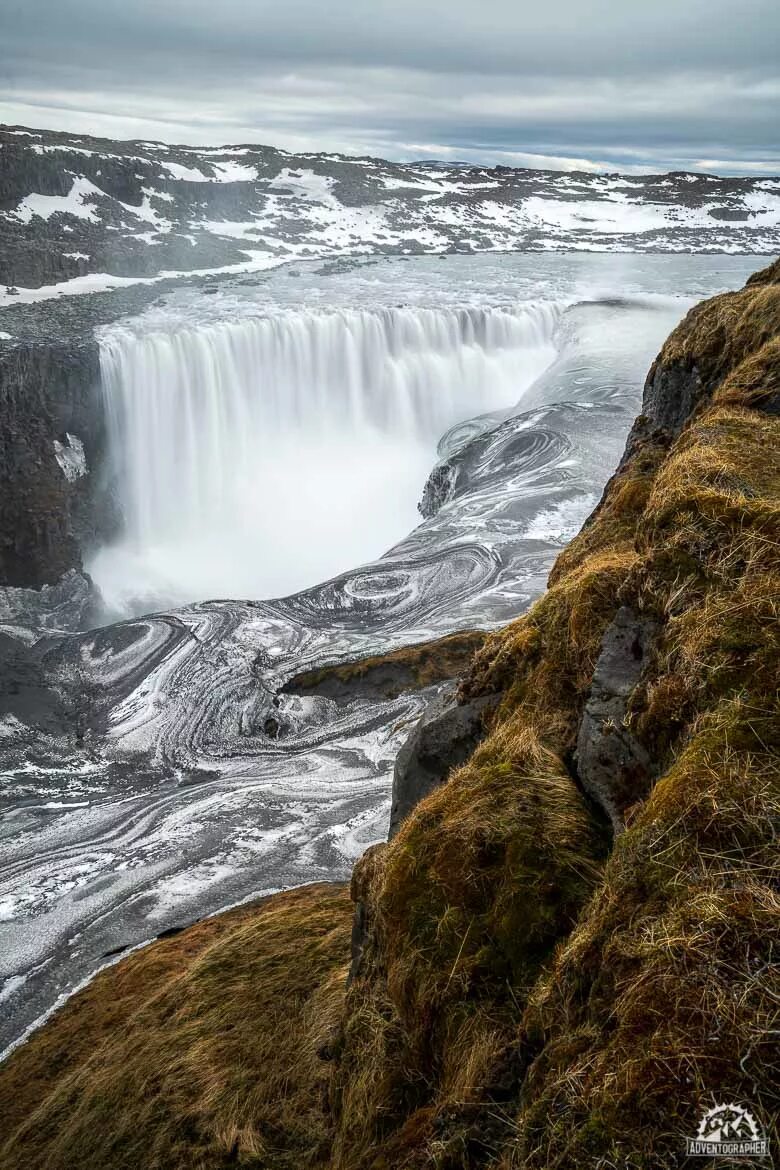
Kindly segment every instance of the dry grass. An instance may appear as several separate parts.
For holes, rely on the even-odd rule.
[[[672,333],[660,353],[657,364],[668,367],[680,364],[695,367],[701,380],[711,393],[721,381],[746,360],[753,359],[766,344],[776,340],[780,331],[780,281],[776,277],[766,283],[749,283],[741,291],[724,294],[701,303],[691,310],[683,321]]]
[[[780,1102],[780,982],[777,965],[778,888],[776,828],[780,814],[776,711],[758,711],[732,699],[702,719],[690,741],[617,844],[596,897],[533,995],[524,1022],[524,1041],[538,1055],[524,1084],[525,1103],[518,1116],[518,1143],[504,1165],[528,1169],[561,1166],[679,1167],[684,1161],[684,1135],[695,1133],[701,1111],[719,1102],[744,1102],[770,1130]]]
[[[406,690],[423,688],[438,682],[458,677],[465,670],[474,654],[482,645],[486,636],[482,631],[461,631],[433,641],[404,647],[384,655],[377,655],[350,662],[326,665],[316,670],[303,672],[295,676],[285,684],[284,691],[302,692],[315,691],[334,681],[345,685],[376,682],[379,689],[390,698]]]
[[[772,406],[777,414],[780,401],[780,339],[773,338],[759,350],[753,353],[725,378],[715,394],[715,401],[723,404],[740,405],[760,409],[766,409]]]
[[[343,1005],[351,907],[345,887],[323,885],[302,888],[206,921],[169,940],[157,942],[101,974],[0,1068],[0,1105],[4,1122],[0,1164],[7,1170],[210,1170],[236,1165],[291,1170],[327,1165],[330,1131],[324,1100],[327,1067],[316,1053],[331,1038]]]

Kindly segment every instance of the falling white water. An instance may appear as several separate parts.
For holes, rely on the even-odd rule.
[[[99,551],[90,568],[111,606],[126,611],[217,596],[263,597],[284,595],[380,554],[418,523],[416,506],[442,434],[458,421],[514,404],[554,357],[553,336],[560,309],[551,303],[507,309],[494,308],[303,311],[147,334],[114,328],[101,339],[102,383],[109,423],[110,459],[124,516],[124,534],[118,545]]]

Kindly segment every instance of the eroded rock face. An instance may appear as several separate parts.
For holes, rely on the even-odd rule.
[[[497,700],[494,696],[486,696],[465,704],[458,704],[449,691],[432,702],[397,755],[394,773],[389,839],[394,837],[405,819],[419,802],[444,783],[452,769],[466,761],[485,734],[484,717],[494,707]]]
[[[99,593],[90,577],[75,569],[69,569],[54,585],[46,585],[39,589],[0,586],[0,625],[17,626],[26,631],[74,632],[85,629],[97,621],[101,602]]]
[[[81,549],[89,542],[96,520],[92,504],[94,476],[102,442],[102,416],[93,399],[98,377],[98,354],[96,344],[78,341],[71,343],[29,343],[0,346],[0,584],[38,589],[56,582],[71,569],[81,570]]]
[[[625,722],[629,699],[641,676],[649,657],[657,630],[656,623],[640,616],[629,607],[622,607],[605,632],[577,742],[577,763],[579,778],[585,790],[601,807],[610,819],[616,832],[623,828],[623,815],[627,807],[645,795],[650,778],[651,762],[646,750]]]
[[[436,465],[430,474],[424,487],[422,497],[418,505],[418,510],[424,518],[429,518],[435,515],[451,498],[457,480],[458,468],[448,460]]]
[[[666,365],[658,361],[651,369],[645,385],[643,399],[643,414],[651,429],[660,429],[675,439],[706,393],[706,388],[696,366]]]

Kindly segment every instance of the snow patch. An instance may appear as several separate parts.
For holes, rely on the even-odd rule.
[[[197,226],[211,233],[219,236],[237,239],[245,239],[252,233],[256,234],[269,225],[260,220],[238,221],[219,221],[205,220],[199,222]]]
[[[105,197],[105,193],[93,184],[84,176],[75,178],[69,193],[63,196],[33,193],[27,196],[10,214],[25,223],[29,223],[34,216],[47,220],[54,214],[68,214],[93,223],[99,223],[100,219],[94,207],[84,200],[91,197]]]
[[[70,433],[66,433],[65,442],[55,439],[53,444],[57,461],[67,480],[72,483],[87,474],[87,464],[83,444],[79,437]]]
[[[159,231],[167,233],[172,230],[173,224],[159,215],[151,206],[150,195],[157,198],[157,193],[148,189],[143,189],[144,198],[141,205],[137,206],[117,201],[124,210],[135,217],[156,226]]]
[[[294,170],[284,167],[276,177],[268,183],[269,188],[277,190],[283,188],[292,192],[299,198],[320,203],[339,208],[343,207],[331,192],[335,181],[332,177],[320,174],[311,170]]]
[[[760,195],[754,191],[743,195],[743,203],[745,207],[751,214],[751,222],[766,227],[775,227],[780,226],[780,195],[772,194]]]
[[[258,174],[256,167],[229,160],[210,163],[214,174],[210,175],[206,174],[200,169],[196,167],[190,167],[171,161],[166,161],[163,165],[164,171],[168,172],[168,177],[177,180],[183,180],[199,182],[222,183],[253,181],[257,180]],[[163,173],[162,178],[166,177]]]
[[[223,183],[255,181],[259,178],[256,166],[241,164],[230,161],[213,163],[213,168],[217,173],[216,181]]]
[[[199,168],[193,167],[188,167],[172,161],[168,161],[163,164],[164,170],[168,173],[167,177],[178,180],[206,182],[210,179]],[[161,177],[166,178],[165,173]]]

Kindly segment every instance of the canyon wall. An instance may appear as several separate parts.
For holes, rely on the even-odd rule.
[[[92,515],[91,496],[103,442],[102,412],[95,399],[99,376],[97,343],[87,339],[72,341],[0,343],[0,584],[36,588],[55,583],[67,570],[81,568],[81,548],[89,544],[96,521]]]
[[[358,863],[352,880],[353,914],[338,888],[308,887],[258,905],[258,919],[204,952],[184,934],[170,966],[166,944],[155,944],[100,977],[0,1067],[0,1097],[15,1120],[1,1153],[5,1168],[245,1166],[331,1170],[519,1170],[682,1167],[705,1110],[732,1101],[748,1109],[774,1142],[777,1105],[776,976],[772,956],[778,914],[776,830],[780,808],[777,690],[780,498],[780,267],[777,263],[734,292],[697,306],[668,339],[647,380],[643,407],[620,465],[595,512],[554,566],[547,593],[523,617],[484,640],[460,684],[457,706],[483,704],[479,742],[466,761],[448,769],[444,730],[437,743],[438,777],[428,775],[420,804],[404,790],[404,818],[390,843],[372,847]],[[417,728],[404,759],[407,770],[423,738]]]

